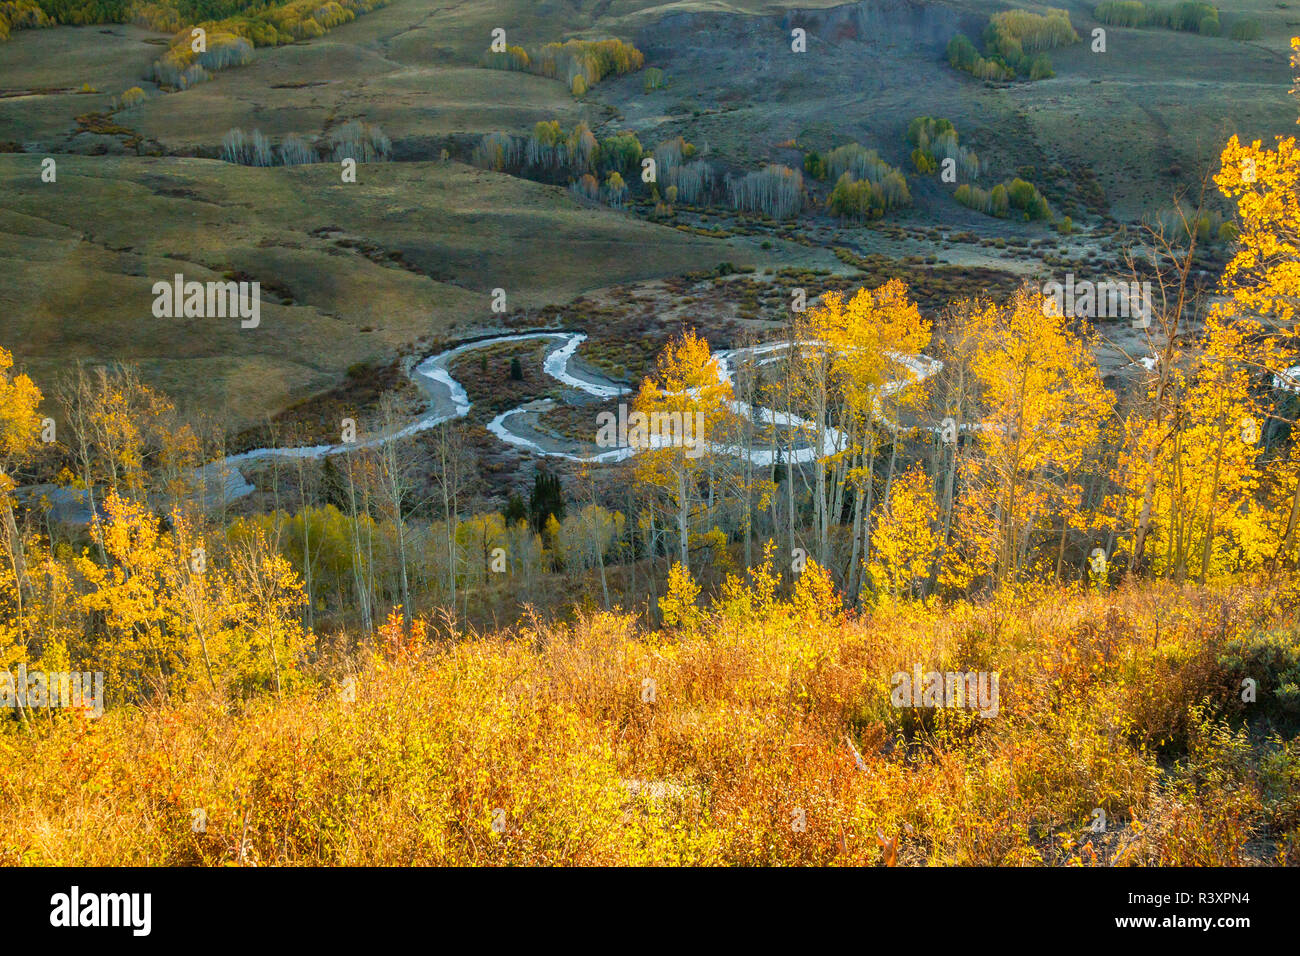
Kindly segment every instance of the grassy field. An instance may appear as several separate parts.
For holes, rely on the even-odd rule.
[[[575,205],[563,191],[455,164],[395,163],[361,166],[358,184],[341,184],[335,166],[253,169],[208,160],[122,157],[61,157],[57,184],[40,183],[38,156],[0,155],[0,255],[8,281],[0,287],[5,342],[43,384],[76,359],[137,362],[148,379],[190,408],[226,417],[231,428],[259,420],[298,398],[336,383],[353,363],[385,361],[419,340],[461,334],[501,321],[491,310],[490,290],[504,287],[512,310],[563,303],[585,290],[743,257],[727,245]],[[203,281],[234,272],[263,282],[263,314],[259,329],[240,329],[237,321],[154,319],[151,285],[178,272]]]

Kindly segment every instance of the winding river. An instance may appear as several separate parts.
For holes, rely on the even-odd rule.
[[[409,424],[345,443],[283,448],[258,448],[203,465],[198,474],[205,501],[235,500],[255,490],[241,471],[240,465],[277,458],[320,459],[408,437],[452,419],[467,416],[472,406],[464,386],[451,375],[451,363],[468,353],[510,342],[552,340],[543,360],[543,372],[566,387],[603,401],[629,394],[631,390],[575,362],[575,356],[587,335],[572,331],[533,331],[489,337],[463,343],[421,360],[408,373],[429,403],[423,414]],[[537,455],[579,462],[607,463],[622,460],[635,454],[636,448],[620,447],[584,456],[574,449],[579,443],[562,441],[535,426],[537,416],[555,406],[551,399],[535,399],[496,415],[486,426],[499,440]],[[733,384],[736,365],[747,361],[759,366],[776,362],[794,343],[786,341],[715,352],[721,381]],[[57,519],[84,524],[90,520],[89,508],[74,490],[51,486],[23,490],[45,495],[54,507]],[[793,415],[732,400],[731,410],[761,424],[813,430],[812,423]],[[842,450],[847,437],[836,429],[827,430],[821,450],[808,445],[792,448],[785,457],[791,463],[804,463]],[[942,367],[939,361],[925,357],[894,356],[910,372],[910,380],[891,383],[888,390],[896,390],[929,377]],[[769,466],[776,460],[776,448],[750,449],[749,456],[754,465]],[[745,451],[739,447],[711,445],[711,450],[744,458]]]

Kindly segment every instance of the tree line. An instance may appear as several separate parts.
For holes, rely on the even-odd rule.
[[[1194,32],[1209,36],[1219,36],[1221,31],[1219,10],[1214,5],[1194,0],[1185,0],[1181,2],[1161,5],[1144,3],[1139,0],[1108,0],[1097,5],[1093,14],[1099,22],[1122,27],[1158,27],[1185,32]]]
[[[1047,8],[1044,14],[1014,9],[992,14],[983,34],[983,55],[965,34],[958,33],[951,40],[946,51],[947,60],[954,68],[968,72],[980,79],[1007,81],[1019,76],[1032,81],[1055,76],[1046,50],[1079,42],[1079,36],[1072,26],[1068,12],[1058,8]]]
[[[225,162],[259,167],[304,165],[327,161],[338,162],[351,158],[359,162],[382,162],[391,159],[392,144],[380,127],[354,119],[333,130],[319,142],[313,142],[296,133],[289,133],[277,147],[258,129],[248,133],[240,128],[231,129],[223,138],[219,157]]]
[[[1020,218],[1027,222],[1040,220],[1051,221],[1053,217],[1049,204],[1033,184],[1017,177],[998,184],[988,191],[968,183],[960,184],[954,194],[954,200],[987,215],[1003,218]]]

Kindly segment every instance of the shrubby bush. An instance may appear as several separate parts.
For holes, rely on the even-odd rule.
[[[1300,717],[1300,635],[1294,627],[1268,632],[1258,633],[1225,642],[1218,654],[1218,664],[1231,675],[1231,685],[1238,686],[1246,677],[1255,681],[1260,709],[1266,716],[1279,721],[1293,721]]]
[[[769,566],[749,571],[704,594],[688,575],[674,572],[657,631],[633,613],[577,611],[511,628],[440,627],[430,612],[405,625],[396,610],[369,635],[346,635],[362,649],[347,657],[282,641],[277,649],[302,675],[278,693],[238,655],[263,663],[255,599],[222,609],[234,635],[217,663],[233,689],[211,692],[192,666],[172,676],[167,696],[136,707],[113,704],[92,726],[62,714],[4,738],[14,766],[63,768],[64,773],[9,773],[0,778],[0,863],[46,865],[654,866],[1091,865],[1189,866],[1294,863],[1300,757],[1293,721],[1254,736],[1238,711],[1231,679],[1260,663],[1281,677],[1281,657],[1241,633],[1264,599],[1194,585],[1175,595],[1150,585],[1099,595],[1062,590],[988,602],[844,613],[818,565],[787,591]],[[465,548],[498,541],[511,556],[511,576],[529,574],[534,587],[557,587],[533,569],[551,552],[578,568],[605,560],[622,514],[602,510],[581,523],[559,520],[549,549],[524,523],[463,521]],[[1002,677],[998,719],[984,720],[961,708],[891,707],[891,673],[910,672],[919,655],[937,672],[994,670]],[[1086,831],[1093,806],[1125,824],[1104,841]],[[806,832],[792,833],[790,807],[814,808]],[[191,833],[189,807],[208,808],[203,839]],[[646,674],[662,689],[653,711],[640,699]],[[505,806],[509,833],[495,834],[489,807]],[[468,560],[465,575],[477,589],[493,577]],[[1259,704],[1266,716],[1283,715],[1288,694]],[[337,692],[342,673],[354,676],[355,700]],[[991,814],[977,827],[958,807]],[[1173,608],[1179,626],[1159,628]]]
[[[1235,240],[1236,228],[1233,223],[1225,221],[1221,213],[1213,209],[1204,209],[1198,215],[1195,211],[1176,206],[1163,210],[1146,220],[1166,236],[1178,242],[1184,242],[1193,231],[1199,243],[1210,243]]]

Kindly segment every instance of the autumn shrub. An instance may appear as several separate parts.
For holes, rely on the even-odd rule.
[[[1279,839],[1283,855],[1300,813],[1300,758],[1290,738],[1255,739],[1217,660],[1251,634],[1249,621],[1289,616],[1261,591],[1149,585],[1105,594],[1033,589],[939,607],[904,600],[862,615],[841,610],[828,575],[811,561],[791,591],[774,568],[766,562],[729,581],[709,602],[682,568],[671,578],[665,628],[649,631],[623,613],[584,613],[568,624],[526,620],[510,630],[476,636],[415,621],[408,631],[396,609],[359,652],[316,663],[310,680],[269,694],[200,693],[138,707],[114,706],[98,721],[76,714],[45,716],[27,731],[15,720],[0,722],[0,862],[88,864],[874,864],[886,858],[878,833],[894,841],[899,864],[1213,864],[1273,861],[1267,840]],[[1000,672],[1000,709],[990,720],[964,710],[898,708],[890,704],[891,674],[926,668]],[[1104,835],[1090,829],[1098,809],[1110,823]],[[1272,650],[1253,659],[1291,667]]]

